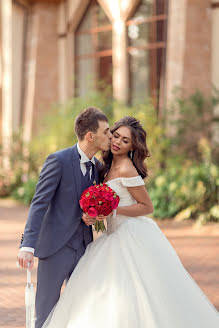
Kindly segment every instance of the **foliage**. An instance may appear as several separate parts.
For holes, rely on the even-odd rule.
[[[5,167],[3,164],[3,149],[1,145],[0,149],[0,197],[4,197],[7,196],[21,183],[22,179],[23,172],[26,166],[26,164],[28,160],[24,155],[22,151],[23,146],[21,134],[21,130],[13,135],[12,140],[13,140],[12,145],[11,151],[8,157],[8,161],[10,165],[7,169],[3,167]]]
[[[214,106],[219,103],[219,90],[214,89],[213,95],[208,97],[203,94],[199,91],[197,91],[187,97],[181,97],[180,90],[176,90],[174,101],[165,112],[168,113],[168,125],[174,129],[175,131],[172,136],[171,141],[171,146],[170,151],[172,151],[172,156],[178,152],[182,152],[192,159],[200,160],[200,154],[198,148],[199,140],[202,138],[206,138],[210,142],[212,139],[212,123],[215,119],[213,112]],[[211,142],[211,147],[213,151],[213,155],[216,157],[218,155],[216,146]]]
[[[183,166],[176,166],[172,164],[166,170],[162,170],[151,183],[149,186],[150,194],[154,207],[154,216],[161,219],[168,217],[174,217],[178,220],[188,219],[193,218],[197,219],[197,222],[202,224],[209,220],[219,221],[219,210],[218,206],[219,194],[219,167],[212,162],[210,145],[206,139],[201,139],[199,145],[199,149],[202,160],[199,163],[188,160],[184,161]]]
[[[149,149],[151,156],[148,158],[147,163],[151,176],[155,176],[157,171],[159,171],[163,166],[166,159],[166,154],[168,151],[170,144],[170,140],[165,134],[164,123],[160,120],[158,120],[157,113],[149,99],[148,101],[143,104],[136,104],[130,107],[122,105],[114,102],[114,121],[118,120],[126,115],[129,116],[133,116],[138,119],[139,119],[147,133],[147,145]]]
[[[165,155],[170,145],[170,141],[166,135],[165,137],[165,132],[162,121],[158,119],[156,111],[153,106],[150,100],[149,100],[143,104],[136,104],[132,106],[125,106],[118,103],[114,102],[114,122],[125,116],[133,116],[139,120],[145,129],[147,134],[147,138],[146,142],[151,156],[147,160],[147,166],[150,172],[151,177],[155,175],[158,170],[162,167],[165,160]]]
[[[21,131],[15,134],[13,138],[13,145],[10,159],[10,168],[6,171],[0,168],[0,196],[12,195],[26,204],[30,203],[35,191],[35,188],[42,165],[48,154],[60,149],[71,147],[77,140],[74,131],[74,120],[81,110],[89,106],[99,107],[108,115],[110,127],[114,122],[127,115],[133,116],[140,120],[147,133],[147,143],[151,156],[147,160],[149,175],[145,182],[154,206],[154,216],[160,219],[173,218],[180,220],[191,218],[202,224],[209,220],[219,221],[219,208],[218,204],[219,188],[219,168],[216,164],[216,150],[211,143],[211,134],[212,108],[218,101],[218,95],[209,99],[198,92],[187,98],[177,97],[169,111],[169,125],[174,124],[175,133],[170,135],[166,129],[166,121],[157,118],[157,113],[149,100],[143,104],[135,104],[131,106],[122,105],[112,100],[108,93],[103,91],[94,93],[82,98],[74,98],[63,105],[54,105],[39,124],[41,128],[37,136],[35,136],[29,146],[23,144]],[[2,163],[2,152],[0,148],[0,160]],[[174,111],[172,116],[170,111]]]
[[[8,169],[3,169],[3,153],[1,148],[0,151],[0,161],[1,165],[0,174],[0,197],[4,197],[12,194],[16,199],[20,199],[26,203],[30,202],[35,190],[35,186],[38,179],[39,173],[47,155],[60,149],[71,147],[76,141],[76,137],[74,131],[74,120],[81,110],[89,106],[94,106],[102,109],[106,113],[111,126],[113,118],[112,101],[109,97],[109,89],[104,92],[98,93],[93,93],[84,98],[74,98],[65,104],[63,105],[54,105],[42,119],[39,125],[41,127],[38,135],[36,135],[28,146],[23,143],[22,131],[16,132],[13,137],[12,147],[9,161],[10,165]]]
[[[18,187],[12,191],[11,196],[16,199],[21,201],[25,204],[28,205],[30,204],[35,192],[36,185],[37,181],[37,178],[31,177],[25,182],[24,182]]]
[[[82,109],[92,106],[102,109],[105,113],[109,119],[111,124],[113,114],[112,105],[112,101],[109,97],[108,94],[103,92],[99,93],[93,93],[83,98],[74,98],[70,100],[70,101],[63,105],[54,105],[47,114],[46,114],[41,123],[41,130],[39,134],[33,139],[30,145],[30,150],[31,154],[37,156],[35,160],[38,164],[38,166],[42,165],[47,155],[61,149],[69,147],[76,143],[77,139],[74,130],[74,123],[75,119]]]

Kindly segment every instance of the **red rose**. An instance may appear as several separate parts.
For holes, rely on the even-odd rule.
[[[87,213],[89,209],[89,206],[83,206],[83,208],[82,208],[85,213]]]
[[[93,192],[97,191],[96,190],[95,186],[91,186],[90,188],[89,186],[89,190]]]
[[[108,201],[106,201],[102,206],[101,210],[101,214],[103,214],[105,216],[109,215],[112,211],[111,203]]]
[[[106,194],[107,193],[103,190],[100,190],[99,194],[98,192],[98,197],[103,198],[105,198]]]
[[[99,216],[101,213],[101,211],[102,205],[100,205],[98,204],[95,208],[97,209],[98,213]]]
[[[92,206],[96,206],[98,202],[95,198],[93,198],[89,201],[89,205]]]
[[[98,212],[96,208],[92,207],[90,207],[87,213],[88,213],[88,215],[92,217],[96,217],[98,214]]]
[[[104,210],[103,213],[104,216],[107,216],[112,212],[111,208],[108,208]]]
[[[85,190],[82,194],[80,201],[79,200],[80,205],[84,212],[86,212],[91,216],[95,217],[95,216],[103,214],[105,216],[109,215],[112,211],[114,209],[118,207],[119,199],[119,198],[116,194],[110,187],[105,184],[101,184],[103,185],[98,185],[92,186]]]
[[[113,201],[113,194],[111,193],[107,193],[105,196],[106,199],[110,201]]]
[[[83,202],[81,198],[79,202],[81,209],[83,206]]]
[[[84,206],[88,206],[89,208],[89,200],[87,198],[83,198],[81,201],[82,209]]]
[[[118,200],[115,198],[114,198],[111,204],[113,210],[117,208],[118,206]]]

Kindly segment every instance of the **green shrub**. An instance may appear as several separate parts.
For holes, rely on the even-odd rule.
[[[21,185],[14,190],[12,191],[11,196],[16,199],[22,201],[24,204],[29,205],[31,202],[34,195],[37,182],[37,178],[30,178],[27,180],[28,181],[21,184]]]
[[[154,206],[154,216],[160,219],[167,217],[174,217],[178,220],[188,219],[192,218],[197,220],[197,222],[202,223],[210,220],[219,221],[218,203],[219,193],[219,167],[212,163],[210,146],[205,138],[200,140],[199,149],[202,160],[200,163],[189,160],[185,161],[182,166],[178,166],[172,165],[165,170],[161,170],[155,179],[149,184],[149,193]]]
[[[187,97],[181,96],[180,90],[176,90],[174,101],[164,113],[168,113],[168,126],[173,125],[175,132],[172,138],[170,138],[172,147],[170,148],[172,157],[176,154],[183,153],[187,156],[186,157],[191,159],[200,160],[200,154],[198,148],[199,140],[203,138],[207,139],[210,142],[214,157],[218,159],[218,150],[215,144],[211,143],[212,137],[212,124],[215,119],[213,112],[214,110],[214,106],[219,103],[219,90],[214,89],[213,96],[206,96],[199,91],[197,91]]]
[[[41,123],[41,129],[37,136],[31,141],[30,147],[31,157],[35,157],[35,163],[38,163],[38,167],[41,166],[48,154],[64,148],[70,147],[77,142],[77,139],[74,130],[74,123],[75,119],[82,109],[92,106],[102,109],[109,119],[111,125],[112,121],[113,113],[112,101],[105,92],[97,93],[93,93],[83,98],[74,98],[69,101],[63,105],[54,105],[47,114],[46,114]]]
[[[169,139],[165,136],[165,132],[162,123],[158,121],[156,112],[150,101],[144,104],[137,104],[131,107],[122,105],[109,98],[103,93],[96,93],[84,99],[76,98],[70,100],[66,105],[53,107],[42,122],[43,130],[32,140],[30,147],[30,158],[34,159],[33,163],[40,168],[48,154],[60,149],[71,147],[77,140],[74,130],[74,121],[76,117],[82,109],[91,106],[99,107],[108,116],[110,126],[112,126],[114,122],[127,115],[135,116],[136,118],[140,120],[147,132],[148,136],[147,141],[148,147],[152,156],[148,160],[148,167],[151,172],[151,176],[156,175],[156,171],[160,169],[165,161],[166,154],[170,143]],[[32,167],[32,172],[34,171]]]
[[[29,159],[25,156],[24,155],[22,150],[23,148],[22,135],[21,131],[17,131],[19,132],[14,133],[12,137],[12,146],[11,151],[9,157],[9,167],[5,168],[3,164],[3,149],[1,145],[0,150],[0,197],[5,197],[9,195],[17,186],[19,186],[22,180],[22,176],[25,169],[26,170]]]
[[[77,141],[74,131],[74,120],[81,110],[89,106],[100,107],[108,117],[110,126],[125,115],[133,116],[140,120],[147,133],[147,143],[151,156],[146,160],[149,171],[149,176],[146,180],[146,185],[154,206],[154,216],[160,219],[173,218],[180,220],[191,218],[202,224],[209,220],[219,221],[218,191],[219,179],[219,168],[216,164],[215,149],[210,142],[211,135],[209,127],[211,122],[213,105],[217,102],[216,98],[207,98],[198,92],[187,98],[176,98],[175,103],[172,107],[173,111],[178,109],[179,114],[177,118],[173,115],[172,122],[176,128],[176,132],[174,136],[167,137],[167,132],[165,128],[165,120],[158,119],[156,111],[149,100],[143,104],[136,104],[132,106],[124,106],[112,100],[106,91],[91,94],[83,98],[73,98],[64,105],[54,105],[40,123],[41,128],[38,135],[34,137],[24,154],[24,146],[22,140],[22,133],[20,132],[14,136],[10,165],[10,169],[6,171],[0,168],[0,196],[6,196],[10,194],[15,198],[20,200],[27,204],[31,202],[40,171],[47,155],[57,150],[70,147]],[[0,161],[2,161],[2,154],[0,150]]]
[[[3,169],[3,157],[2,148],[0,148],[0,197],[5,197],[11,194],[15,197],[21,199],[15,191],[25,186],[24,191],[25,192],[29,193],[29,187],[33,186],[33,181],[37,181],[42,166],[48,154],[64,148],[71,147],[77,140],[74,131],[74,120],[81,110],[89,106],[93,106],[101,108],[106,114],[112,124],[113,109],[112,108],[112,101],[108,96],[107,92],[103,92],[99,93],[93,93],[82,99],[78,98],[74,98],[65,104],[63,105],[53,105],[47,114],[42,119],[39,123],[40,129],[39,133],[34,137],[29,145],[24,145],[22,135],[22,131],[16,132],[13,137],[11,154],[9,159],[10,167],[6,169]],[[31,196],[27,195],[27,198],[24,194],[22,198],[31,200]],[[25,183],[30,179],[30,185]]]
[[[136,104],[130,107],[126,106],[116,103],[114,103],[114,121],[118,120],[126,115],[129,116],[133,116],[138,119],[139,119],[147,133],[147,145],[149,149],[151,156],[147,160],[147,165],[149,169],[151,178],[157,174],[155,173],[163,167],[166,160],[166,155],[170,146],[170,140],[165,134],[164,123],[160,120],[158,120],[157,113],[149,99],[148,101],[143,104]]]

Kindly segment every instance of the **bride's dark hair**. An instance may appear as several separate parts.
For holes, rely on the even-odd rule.
[[[110,130],[112,134],[120,127],[125,126],[129,128],[131,132],[133,148],[133,153],[131,157],[131,152],[128,153],[128,155],[131,159],[133,163],[139,174],[143,179],[148,176],[148,172],[147,167],[145,163],[145,159],[150,156],[150,154],[146,144],[146,140],[147,134],[138,120],[133,117],[125,116],[125,117],[116,122]],[[111,150],[102,152],[102,166],[99,172],[100,180],[102,183],[108,173],[110,169],[112,163],[113,157]]]

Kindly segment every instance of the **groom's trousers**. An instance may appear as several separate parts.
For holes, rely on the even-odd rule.
[[[76,250],[67,246],[65,246],[56,253],[51,256],[47,258],[39,259],[37,277],[36,307],[36,321],[35,328],[41,328],[47,317],[54,306],[57,302],[60,296],[60,292],[64,281],[69,278],[71,274],[75,268],[79,260],[83,255],[85,251],[85,243],[83,242]]]

